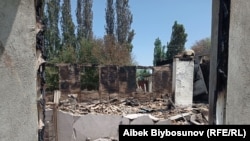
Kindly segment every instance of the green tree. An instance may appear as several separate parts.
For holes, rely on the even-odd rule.
[[[92,9],[93,1],[94,0],[77,0],[77,4],[76,15],[78,27],[77,28],[77,36],[78,40],[81,40],[81,38],[90,39],[92,39],[93,35],[92,27],[93,15]]]
[[[88,40],[84,38],[82,38],[80,42],[80,45],[81,47],[79,51],[79,63],[92,64],[97,64],[99,63],[97,58],[94,53],[94,40]]]
[[[67,46],[67,47],[63,49],[60,53],[59,57],[59,61],[56,62],[65,63],[75,63],[79,62],[77,61],[78,59],[76,55],[75,48],[76,47],[71,46]]]
[[[187,40],[186,37],[187,39],[187,34],[185,33],[185,29],[183,25],[182,24],[178,24],[177,21],[175,21],[173,26],[172,27],[172,32],[171,39],[168,45],[167,46],[167,50],[166,55],[167,59],[171,59],[176,55],[179,53],[180,53],[185,50],[185,44]]]
[[[84,4],[83,0],[77,0],[77,7],[76,12],[77,26],[77,39],[78,41],[82,39],[84,37],[83,32],[84,34],[83,29],[84,31],[83,18],[83,2]]]
[[[107,0],[106,7],[105,12],[106,10],[105,20],[106,18],[106,24],[105,28],[106,32],[107,35],[112,36],[114,35],[115,21],[115,15],[114,4],[113,0]]]
[[[103,60],[100,61],[104,63],[104,64],[123,65],[128,65],[133,63],[133,58],[131,54],[132,48],[133,48],[132,43],[133,38],[135,33],[134,34],[134,30],[130,30],[132,22],[132,15],[129,9],[128,0],[116,0],[114,4],[114,0],[107,0],[106,3],[105,15],[106,23],[105,28],[106,34],[104,37],[103,44],[104,46],[100,48],[100,52],[102,52]]]
[[[135,34],[134,30],[131,30],[131,25],[133,21],[133,17],[131,12],[129,8],[129,0],[116,0],[116,36],[117,40],[120,45],[125,45],[130,52],[131,52],[133,47],[132,42],[133,38]]]
[[[99,73],[98,68],[94,67],[84,67],[84,70],[82,74],[81,75],[81,89],[94,90],[98,90],[99,86]]]
[[[150,76],[151,74],[149,70],[147,69],[137,69],[136,74],[137,81],[138,80],[144,80],[145,78]]]
[[[58,24],[59,22],[59,16],[60,4],[60,0],[55,0],[57,1],[49,1],[46,3],[45,14],[44,13],[46,20],[46,27],[47,27],[45,31],[45,46],[47,56],[47,60],[49,61],[53,59],[54,57],[58,56],[58,54],[61,49],[60,41]]]
[[[162,46],[161,40],[158,38],[155,40],[154,46],[155,44],[154,51],[154,56],[153,65],[156,66],[156,62],[160,61],[165,59],[165,54],[166,56],[165,50],[165,46]]]
[[[127,40],[127,44],[126,44],[129,51],[132,52],[133,47],[132,42],[133,39],[135,34],[134,30],[130,30],[132,31],[129,31]]]
[[[93,35],[92,27],[93,15],[92,9],[93,1],[94,0],[84,0],[84,6],[83,21],[83,28],[84,26],[83,32],[84,38],[90,40],[88,39],[92,39]]]
[[[63,0],[62,9],[61,26],[62,30],[62,34],[63,40],[62,38],[62,43],[64,47],[68,47],[71,46],[75,48],[75,35],[74,30],[75,32],[75,27],[73,21],[72,22],[71,7],[70,0]]]
[[[54,92],[52,91],[57,90],[59,89],[59,75],[58,68],[54,66],[46,66],[45,72],[46,74],[45,78],[46,80],[46,91]]]
[[[110,44],[108,45],[114,47],[116,43],[115,34],[114,36],[115,24],[115,13],[114,4],[113,0],[107,0],[106,4],[105,15],[106,23],[105,27],[106,35],[104,37],[105,43],[106,43]]]

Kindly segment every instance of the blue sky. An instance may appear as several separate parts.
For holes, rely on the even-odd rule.
[[[162,45],[166,45],[170,40],[173,25],[175,20],[180,24],[184,25],[186,33],[188,34],[187,41],[185,45],[186,48],[190,48],[195,42],[206,37],[210,37],[211,31],[211,26],[212,0],[129,0],[130,9],[133,15],[133,20],[132,27],[135,31],[135,35],[133,41],[133,53],[138,64],[144,66],[153,66],[153,57],[154,45],[155,39],[159,37],[162,43]],[[106,0],[93,0],[93,31],[95,36],[102,38],[105,33],[105,16]],[[72,10],[74,10],[76,5],[76,0],[72,0]],[[75,16],[75,11],[71,14]]]

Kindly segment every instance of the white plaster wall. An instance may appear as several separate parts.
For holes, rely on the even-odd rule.
[[[250,1],[248,0],[235,1],[231,0],[231,8],[229,38],[229,42],[228,75],[228,80],[226,104],[226,119],[225,124],[250,124],[250,65],[249,59],[250,53],[250,12]]]
[[[191,106],[193,102],[193,83],[194,65],[194,61],[180,61],[179,58],[174,58],[174,63],[173,68],[174,66],[173,73],[173,82],[174,92],[175,102],[176,106]]]
[[[1,95],[0,104],[0,141],[33,141],[38,140],[37,134],[38,132],[38,127],[36,95],[36,49],[35,44],[36,38],[34,28],[35,30],[35,15],[34,0],[1,0],[0,3],[0,97]]]

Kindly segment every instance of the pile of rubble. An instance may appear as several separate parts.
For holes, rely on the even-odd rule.
[[[90,103],[85,102],[83,103],[78,103],[74,97],[70,97],[67,99],[59,102],[58,109],[63,111],[70,112],[76,115],[84,115],[89,113],[96,114],[122,115],[124,116],[130,114],[149,114],[157,118],[162,119],[168,119],[172,121],[172,124],[183,125],[203,125],[208,124],[208,104],[201,103],[199,104],[193,104],[192,107],[184,107],[186,108],[176,107],[170,99],[156,99],[152,101],[140,103],[139,100],[132,98],[128,98],[123,100],[113,99],[107,102],[93,101]],[[47,108],[52,108],[53,103],[47,102]]]

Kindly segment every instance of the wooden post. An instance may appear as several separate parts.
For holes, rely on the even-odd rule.
[[[57,90],[55,91],[54,92],[54,98],[53,113],[53,119],[54,127],[55,137],[55,141],[58,141],[58,135],[57,124],[57,120],[58,106],[61,94],[61,91]]]

